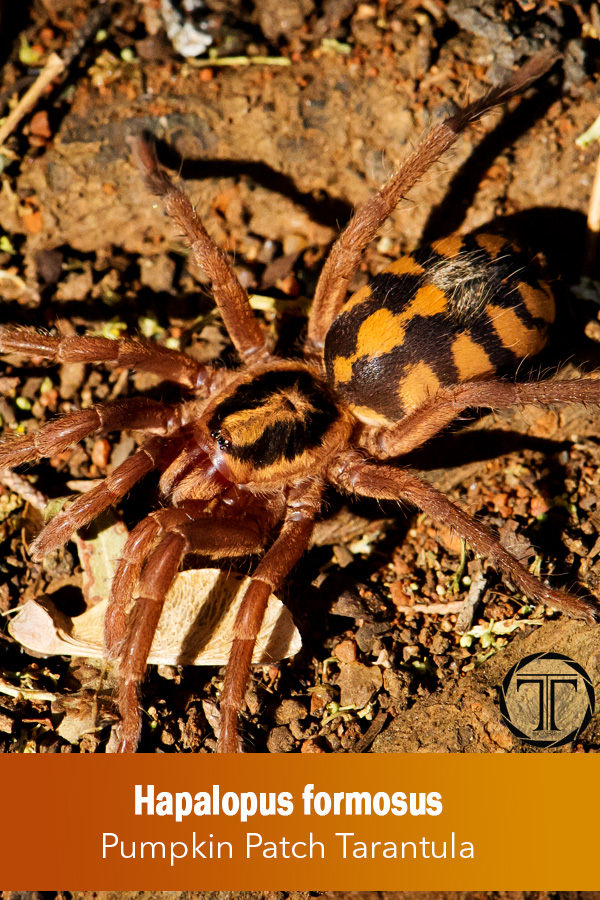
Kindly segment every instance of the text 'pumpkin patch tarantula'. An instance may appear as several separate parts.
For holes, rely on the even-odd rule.
[[[30,548],[36,559],[65,543],[73,533],[121,498],[150,471],[159,470],[161,494],[170,505],[150,514],[131,531],[113,581],[106,628],[108,654],[119,658],[120,750],[135,751],[140,734],[139,690],[164,600],[186,553],[232,558],[262,553],[237,616],[222,694],[219,750],[238,751],[237,718],[249,676],[253,650],[269,595],[282,583],[308,547],[326,483],[357,496],[410,502],[460,535],[478,553],[488,557],[526,596],[592,623],[598,614],[595,601],[545,586],[514,558],[485,527],[395,460],[432,437],[468,408],[504,408],[529,403],[600,402],[599,380],[515,382],[492,377],[540,351],[555,313],[552,290],[528,267],[528,258],[505,238],[485,233],[443,239],[398,259],[346,302],[347,288],[360,263],[362,252],[403,196],[454,143],[459,133],[492,107],[520,92],[551,67],[557,57],[547,50],[528,61],[508,81],[434,127],[385,186],[358,210],[328,256],[316,289],[302,361],[274,358],[229,260],[208,235],[186,194],[160,170],[152,147],[140,138],[133,141],[146,184],[163,199],[165,210],[190,243],[195,258],[212,282],[215,300],[243,365],[234,370],[204,366],[183,353],[137,340],[79,336],[55,337],[24,329],[1,329],[0,350],[64,362],[102,362],[149,371],[181,385],[190,398],[172,407],[141,397],[80,410],[1,446],[0,466],[12,466],[55,454],[87,436],[126,428],[152,432],[136,451],[100,484],[50,521]]]

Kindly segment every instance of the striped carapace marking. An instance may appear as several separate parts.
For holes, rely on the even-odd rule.
[[[249,461],[258,470],[296,461],[311,451],[318,451],[323,444],[328,431],[338,422],[341,414],[325,383],[320,382],[305,369],[294,368],[284,369],[279,368],[259,375],[239,385],[216,406],[208,422],[209,431],[224,454],[236,460]]]
[[[539,353],[547,341],[548,329],[555,317],[555,302],[550,286],[537,278],[530,259],[517,245],[498,234],[477,233],[462,237],[455,235],[422,247],[392,263],[348,300],[329,330],[324,348],[328,381],[362,420],[374,423],[395,422],[433,396],[440,387],[489,377]]]

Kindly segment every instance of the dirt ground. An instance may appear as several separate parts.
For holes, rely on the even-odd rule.
[[[41,97],[0,148],[0,321],[73,333],[141,334],[206,360],[236,361],[201,272],[145,190],[130,156],[127,137],[145,131],[156,135],[162,162],[183,176],[210,232],[232,255],[241,281],[259,300],[264,327],[277,332],[282,352],[293,353],[325,253],[356,205],[372,194],[430,125],[548,43],[561,52],[563,60],[538,87],[472,129],[399,207],[367,253],[353,289],[417,243],[501,219],[539,255],[563,302],[554,343],[537,363],[536,373],[591,371],[600,363],[597,270],[589,263],[583,280],[586,215],[599,148],[574,143],[599,114],[600,14],[597,5],[517,0],[263,1],[206,0],[199,27],[211,55],[184,59],[166,36],[157,1],[109,3],[100,12],[85,0],[43,0],[16,14],[0,4],[0,116],[7,115],[54,51],[69,62],[64,74]],[[445,751],[530,753],[501,722],[496,687],[517,658],[546,649],[568,654],[600,683],[599,626],[590,627],[528,604],[509,582],[426,517],[390,504],[352,503],[332,494],[311,550],[281,593],[303,636],[303,648],[292,660],[255,672],[246,699],[243,728],[247,750],[279,752]],[[412,465],[500,534],[503,544],[554,585],[600,591],[599,416],[595,409],[530,409],[471,420],[410,458]],[[116,717],[110,694],[99,688],[98,665],[85,660],[29,655],[8,635],[7,624],[17,605],[46,594],[70,616],[83,610],[82,567],[74,543],[33,564],[25,549],[42,522],[24,487],[5,477],[0,492],[0,748],[5,752],[104,752]],[[171,399],[174,393],[146,375],[75,365],[54,368],[10,358],[0,378],[0,415],[7,430],[29,431],[57,413],[140,392]],[[141,750],[148,752],[210,752],[215,748],[216,706],[223,671],[215,668],[152,667],[143,689],[144,723]],[[62,497],[109,473],[136,445],[128,433],[89,440],[21,473],[44,499]],[[157,503],[151,479],[118,506],[117,515],[129,528]],[[560,752],[595,751],[600,747],[600,717],[597,713],[580,739]]]

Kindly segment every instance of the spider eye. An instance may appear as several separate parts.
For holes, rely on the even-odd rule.
[[[216,429],[211,432],[211,436],[215,439],[220,449],[224,450],[228,450],[232,447],[232,442],[230,436],[222,430]]]

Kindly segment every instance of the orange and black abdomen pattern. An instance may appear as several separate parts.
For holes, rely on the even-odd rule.
[[[538,353],[546,343],[549,326],[555,319],[555,301],[550,287],[538,277],[529,256],[500,234],[476,233],[464,237],[454,236],[421,247],[412,254],[400,257],[348,300],[328,332],[324,352],[328,381],[359,418],[369,423],[392,423],[420,406],[441,387],[489,377],[518,366],[521,361]]]

